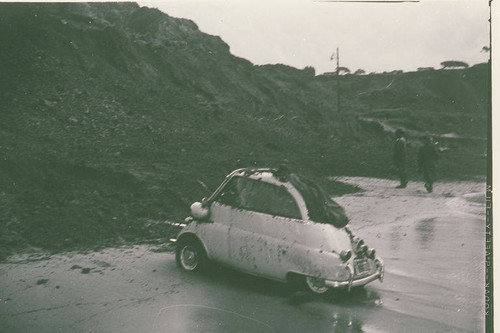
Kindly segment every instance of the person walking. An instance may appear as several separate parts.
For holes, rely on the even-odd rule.
[[[433,192],[433,184],[435,180],[436,174],[436,166],[438,158],[439,158],[438,153],[432,138],[428,137],[424,139],[424,145],[419,149],[418,156],[418,166],[420,170],[423,174],[423,177],[425,182],[424,186],[429,193]]]
[[[406,172],[406,140],[404,137],[404,133],[401,129],[397,129],[395,133],[395,140],[393,152],[393,162],[397,170],[400,179],[400,183],[396,188],[406,188],[408,182]]]

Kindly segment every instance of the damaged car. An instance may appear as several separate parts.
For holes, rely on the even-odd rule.
[[[343,209],[319,186],[295,174],[279,168],[246,168],[236,170],[229,174],[223,182],[211,196],[191,205],[191,216],[186,218],[184,226],[175,240],[176,244],[176,261],[178,266],[187,271],[196,271],[215,261],[247,273],[284,282],[299,282],[305,287],[316,294],[323,294],[332,289],[343,288],[349,290],[353,287],[365,285],[374,280],[383,280],[384,272],[384,265],[382,260],[376,256],[375,249],[369,247],[348,228],[348,220]]]

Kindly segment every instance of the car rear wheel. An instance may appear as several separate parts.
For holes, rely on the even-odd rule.
[[[326,294],[329,290],[329,289],[325,284],[325,280],[320,278],[312,277],[308,276],[306,277],[305,278],[305,285],[309,291],[310,291],[316,294]]]
[[[205,252],[198,240],[192,239],[184,239],[177,245],[176,254],[176,261],[178,266],[187,271],[197,271],[201,269],[205,264],[207,259]]]

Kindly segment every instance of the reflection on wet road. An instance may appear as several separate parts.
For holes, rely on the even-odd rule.
[[[154,321],[152,331],[179,332],[216,332],[220,331],[229,332],[236,332],[245,327],[245,332],[275,332],[277,331],[267,324],[252,318],[233,311],[203,305],[191,304],[181,304],[168,306],[161,309]]]
[[[344,206],[351,221],[351,228],[386,261],[386,273],[384,283],[376,281],[363,288],[355,289],[350,293],[339,291],[326,298],[320,298],[280,283],[251,276],[215,265],[212,270],[199,274],[192,274],[177,269],[173,254],[153,251],[146,247],[110,249],[88,254],[71,254],[55,256],[48,260],[12,262],[0,265],[0,332],[280,332],[484,332],[483,307],[484,205],[480,200],[470,200],[468,193],[480,193],[482,184],[464,183],[437,184],[435,193],[428,195],[420,190],[421,184],[412,184],[405,190],[396,190],[390,181],[365,178],[348,178],[344,180],[366,188],[367,192],[335,199]]]
[[[195,280],[194,284],[207,284],[211,286],[211,290],[201,292],[197,300],[204,303],[181,304],[162,308],[155,320],[154,328],[167,328],[175,332],[196,332],[201,331],[232,332],[362,332],[365,319],[369,317],[368,313],[382,307],[381,299],[377,291],[362,288],[353,290],[350,294],[343,292],[338,292],[326,298],[320,298],[305,292],[297,291],[280,283],[259,278],[237,272],[216,265],[211,271],[202,273],[195,276],[188,274],[187,278]],[[359,313],[363,309],[370,312]],[[208,303],[212,305],[200,305]]]
[[[387,181],[362,178],[352,178],[347,180],[370,189],[363,198],[346,197],[338,198],[338,202],[345,206],[355,231],[361,235],[369,245],[375,247],[386,263],[386,277],[384,283],[377,288],[383,296],[384,306],[387,309],[449,325],[453,331],[460,329],[475,332],[484,331],[484,254],[485,206],[480,194],[484,193],[484,184],[466,183],[442,183],[437,186],[435,193],[429,194],[420,189],[421,184],[410,183],[407,189],[392,189]]]

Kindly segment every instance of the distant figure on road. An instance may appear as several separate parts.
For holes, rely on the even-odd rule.
[[[399,128],[395,133],[395,137],[396,139],[394,144],[393,157],[393,163],[397,169],[400,180],[400,185],[397,186],[397,188],[406,188],[407,184],[406,167],[406,142],[403,131]]]
[[[420,149],[418,153],[418,166],[420,171],[423,172],[423,176],[425,183],[425,188],[430,194],[433,190],[433,185],[436,175],[436,164],[439,157],[437,150],[431,137],[424,138],[424,145]]]

